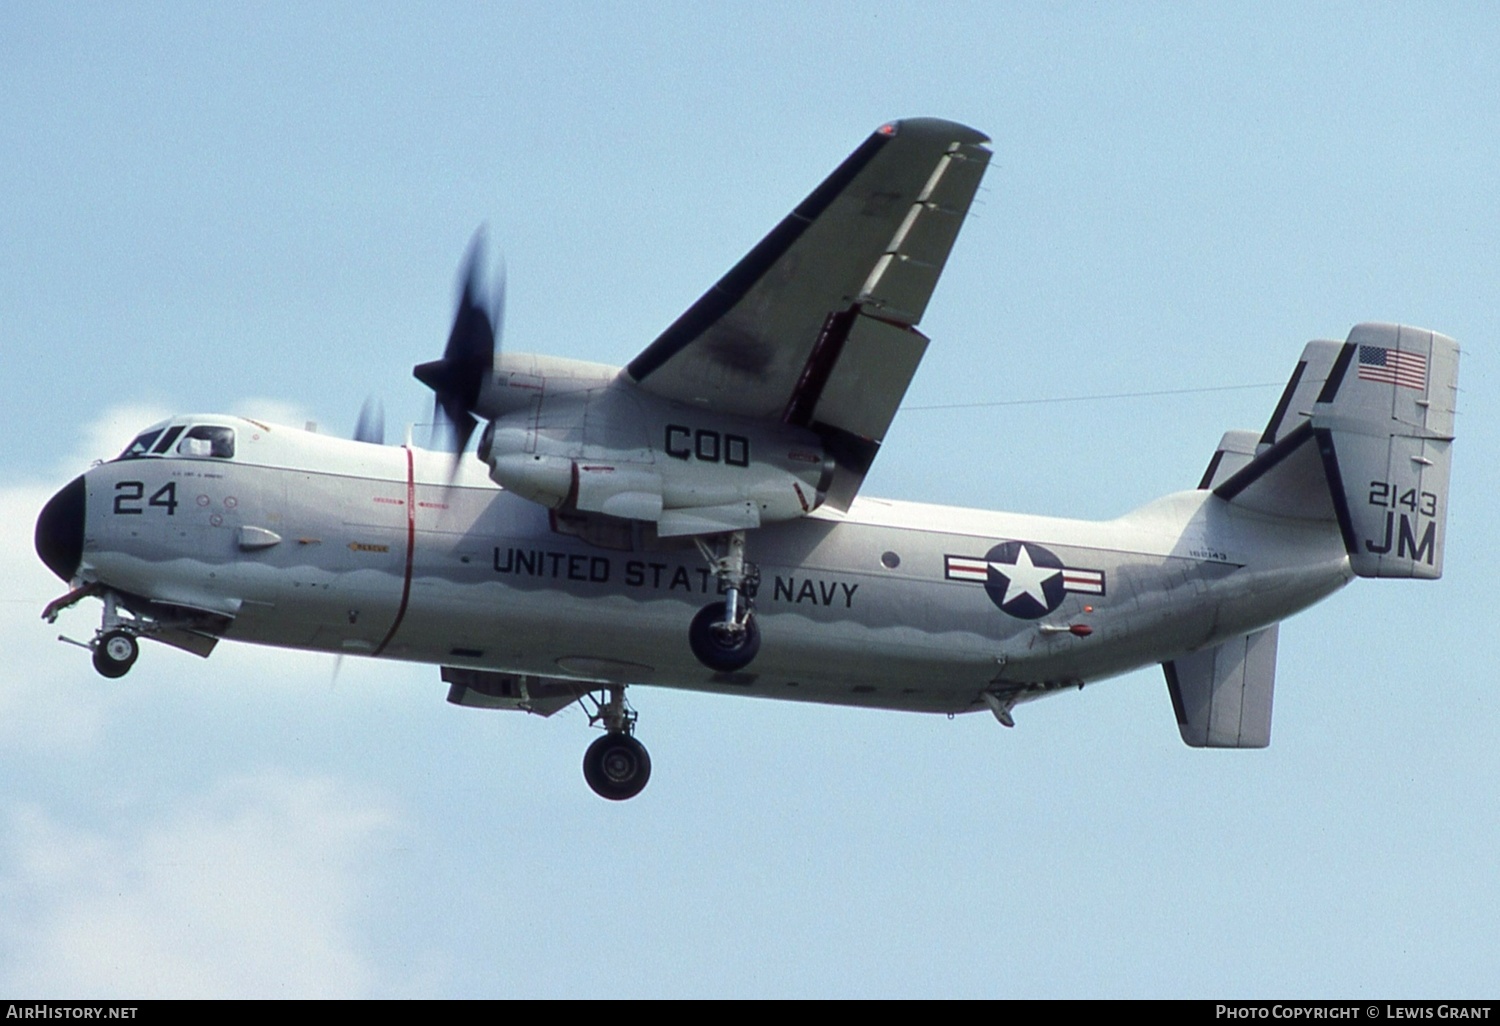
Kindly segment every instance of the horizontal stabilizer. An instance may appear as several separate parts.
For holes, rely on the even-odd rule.
[[[1242,508],[1271,516],[1333,521],[1337,515],[1332,489],[1313,429],[1306,422],[1264,451],[1240,470],[1214,488],[1215,494]]]
[[[1200,490],[1215,488],[1250,463],[1256,455],[1259,436],[1254,431],[1232,430],[1225,433],[1198,486]]]
[[[1193,747],[1234,748],[1263,748],[1269,746],[1278,634],[1278,624],[1270,627],[1179,658],[1162,665],[1183,742]]]

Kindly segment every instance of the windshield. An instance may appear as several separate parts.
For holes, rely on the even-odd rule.
[[[148,429],[135,438],[118,457],[122,460],[154,456],[176,455],[228,459],[233,457],[235,449],[234,429],[228,427],[212,425],[188,426],[177,424]]]

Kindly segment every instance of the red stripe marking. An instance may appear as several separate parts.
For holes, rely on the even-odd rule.
[[[408,606],[413,567],[415,532],[415,493],[413,455],[411,448],[405,448],[407,469],[407,546],[401,599],[395,618],[386,636],[373,652],[374,657],[381,655],[396,633],[404,618]]]

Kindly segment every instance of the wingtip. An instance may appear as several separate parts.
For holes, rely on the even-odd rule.
[[[891,138],[915,134],[947,136],[951,140],[972,145],[986,145],[992,142],[991,138],[982,132],[969,126],[946,119],[930,117],[917,117],[888,121],[877,129],[875,134]]]

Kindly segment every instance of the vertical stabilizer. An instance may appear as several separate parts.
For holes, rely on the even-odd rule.
[[[1183,741],[1193,747],[1236,748],[1263,748],[1269,746],[1278,634],[1277,624],[1270,627],[1179,658],[1163,664],[1169,691]]]
[[[1268,516],[1337,521],[1354,573],[1368,577],[1436,578],[1441,577],[1459,348],[1451,338],[1425,330],[1389,324],[1358,324],[1344,343],[1310,342],[1256,448],[1256,456],[1232,472],[1206,475],[1204,484],[1226,501]],[[1243,436],[1238,437],[1239,458],[1223,457],[1230,466],[1243,461]]]
[[[1452,339],[1424,330],[1385,324],[1362,324],[1353,329],[1314,407],[1311,424],[1328,477],[1342,534],[1354,573],[1367,577],[1437,578],[1441,577],[1455,412],[1458,347]]]
[[[1259,439],[1258,452],[1264,452],[1306,424],[1345,344],[1335,341],[1319,340],[1307,343],[1275,409]]]

